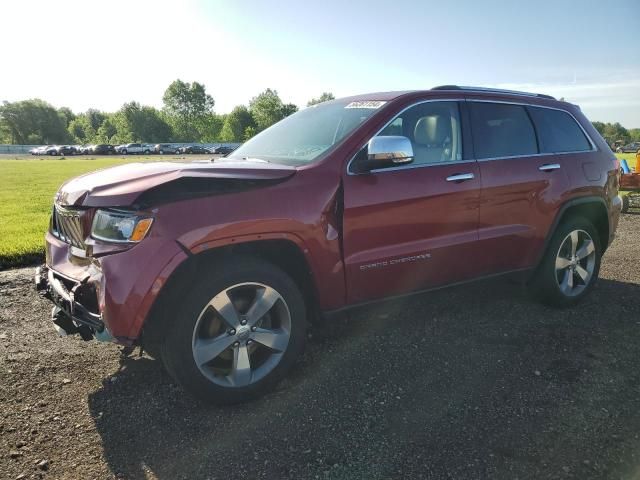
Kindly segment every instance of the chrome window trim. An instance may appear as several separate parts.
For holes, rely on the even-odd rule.
[[[564,109],[555,107],[534,104],[523,102],[500,100],[468,99],[466,98],[440,98],[436,99],[423,100],[410,105],[406,107],[399,112],[370,138],[377,136],[399,116],[411,108],[425,103],[442,102],[469,102],[492,103],[517,105],[527,107],[544,108],[563,112],[569,115],[580,128],[593,149],[564,152],[539,153],[533,154],[496,157],[491,157],[479,159],[476,158],[449,162],[442,162],[427,164],[409,164],[404,166],[376,169],[361,173],[355,173],[350,170],[351,165],[360,150],[366,146],[368,142],[364,143],[353,156],[349,161],[347,165],[347,175],[352,176],[364,175],[376,173],[393,172],[401,170],[448,165],[463,164],[477,162],[484,162],[498,160],[515,159],[531,157],[540,157],[583,153],[590,153],[598,151],[597,147],[590,136],[572,113]],[[535,130],[535,125],[532,120],[532,124]]]
[[[546,108],[546,109],[559,111],[568,114],[579,127],[587,139],[591,146],[591,150],[584,150],[576,151],[581,153],[594,151],[598,151],[597,147],[590,136],[572,113],[567,110],[555,107],[534,104],[523,102],[492,100],[476,99],[466,99],[465,102],[489,103],[508,104],[534,108]],[[540,153],[537,155],[553,155],[565,153],[576,153],[575,151],[573,152],[562,152]],[[532,119],[531,121],[535,131],[535,125]],[[512,157],[499,157],[502,158],[514,158]]]
[[[497,160],[514,159],[552,156],[571,154],[582,153],[580,154],[592,153],[598,150],[583,150],[581,151],[562,152],[552,153],[543,153],[520,155],[509,156],[497,157],[490,157],[488,158],[476,159],[477,162],[484,162]]]
[[[476,163],[476,160],[468,159],[466,160],[446,162],[442,162],[422,164],[410,164],[403,166],[384,168],[370,170],[369,172],[363,173],[349,173],[349,175],[360,175],[372,173],[382,173],[390,171],[406,170],[410,169],[423,168],[461,164]]]

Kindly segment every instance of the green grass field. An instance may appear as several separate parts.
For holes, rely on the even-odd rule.
[[[140,157],[54,158],[36,158],[26,157],[12,158],[0,158],[0,269],[33,263],[42,259],[44,252],[44,234],[47,229],[54,195],[64,181],[80,174],[116,165],[138,161],[159,160],[159,157]],[[629,162],[634,158],[634,154],[617,154],[618,158],[626,158]],[[163,161],[171,158],[162,157]]]
[[[160,160],[160,157],[145,157],[139,156],[117,157],[33,158],[24,156],[15,158],[8,157],[0,158],[0,269],[33,263],[42,259],[44,254],[44,235],[47,229],[54,195],[63,182],[80,174],[105,168],[111,166],[140,161]],[[161,157],[163,161],[170,158]]]

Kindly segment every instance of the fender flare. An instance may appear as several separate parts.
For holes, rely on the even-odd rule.
[[[156,281],[144,299],[148,306],[145,311],[137,313],[135,325],[131,329],[130,337],[134,338],[147,337],[147,341],[156,342],[164,331],[168,318],[158,310],[158,305],[164,305],[158,301],[165,302],[165,295],[173,295],[171,289],[164,290],[170,283],[180,279],[183,274],[190,276],[197,272],[198,264],[192,261],[200,254],[216,250],[224,247],[269,240],[285,240],[299,248],[309,268],[313,271],[317,267],[309,249],[301,237],[295,234],[284,232],[273,232],[261,234],[251,234],[219,238],[212,241],[202,242],[188,247],[179,240],[174,240],[180,251],[167,263],[159,277],[160,281]],[[312,274],[310,287],[313,289],[314,301],[318,298],[318,286]]]
[[[552,223],[548,231],[542,248],[536,260],[534,270],[538,267],[543,258],[546,253],[552,238],[556,231],[560,221],[568,209],[581,205],[593,203],[601,204],[607,212],[610,212],[605,201],[602,197],[591,195],[589,196],[584,196],[570,199],[563,203],[556,214]],[[608,248],[605,244],[604,249]]]

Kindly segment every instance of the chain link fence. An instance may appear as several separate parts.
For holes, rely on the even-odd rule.
[[[24,154],[28,153],[33,148],[39,147],[41,145],[0,145],[0,154]]]

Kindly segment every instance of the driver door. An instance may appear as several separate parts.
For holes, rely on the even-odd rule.
[[[414,161],[408,165],[372,170],[366,173],[355,173],[354,162],[358,162],[358,156],[352,161],[344,178],[344,253],[347,281],[347,297],[349,303],[359,303],[462,281],[474,276],[474,266],[478,260],[478,220],[481,183],[478,166],[474,159],[464,159],[460,107],[456,101],[436,101],[417,104],[398,115],[378,135],[402,135],[410,139],[414,153]]]

